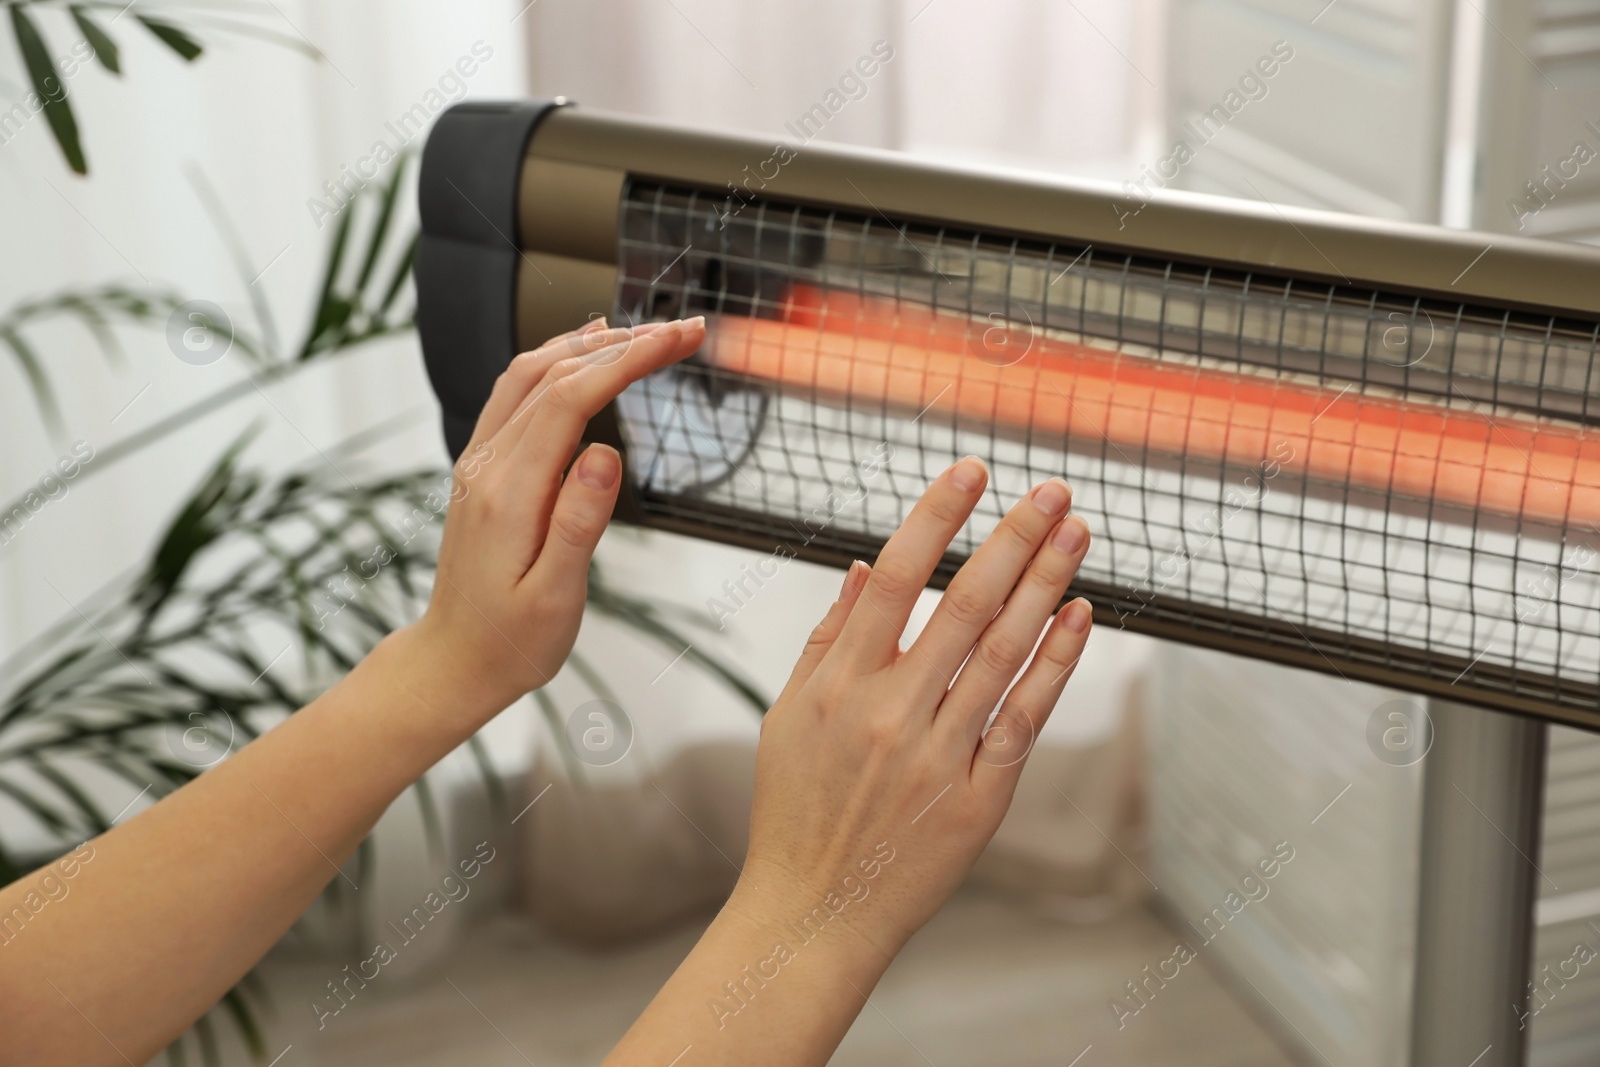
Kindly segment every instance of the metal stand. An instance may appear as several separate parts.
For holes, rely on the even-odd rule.
[[[1533,946],[1533,913],[1538,891],[1538,853],[1545,767],[1546,725],[1536,721],[1434,699],[1428,707],[1434,730],[1433,746],[1425,758],[1420,884],[1412,1038],[1412,1067],[1521,1067],[1525,1062],[1528,1031],[1520,1028],[1518,1014],[1525,999]]]

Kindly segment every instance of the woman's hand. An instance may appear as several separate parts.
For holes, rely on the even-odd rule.
[[[956,888],[1006,813],[1026,756],[1084,649],[1092,616],[1087,601],[1075,600],[1050,619],[1089,547],[1089,528],[1078,516],[1067,517],[1071,492],[1059,478],[1041,484],[1016,504],[955,577],[921,635],[904,651],[899,642],[919,594],[986,488],[986,469],[969,456],[935,480],[871,568],[859,562],[848,572],[841,595],[815,632],[761,730],[749,854],[735,902],[740,911],[793,926],[820,908],[829,921],[891,958]]]
[[[1071,491],[1059,479],[1043,483],[1019,501],[953,580],[929,623],[907,650],[899,643],[916,600],[983,492],[988,472],[971,456],[938,477],[871,567],[855,563],[836,602],[811,637],[789,682],[762,724],[750,845],[738,886],[715,922],[605,1063],[608,1067],[650,1063],[812,1067],[827,1062],[896,952],[953,892],[996,829],[1009,804],[1026,756],[1086,646],[1090,608],[1081,598],[1051,617],[1089,547],[1089,529],[1079,517],[1067,517]]]
[[[556,676],[575,642],[585,603],[589,561],[611,515],[620,486],[621,462],[615,448],[592,443],[567,471],[588,421],[633,381],[695,352],[705,337],[704,319],[695,319],[612,330],[597,322],[516,357],[499,378],[458,463],[430,607],[416,627],[416,646],[428,660],[431,678],[447,677],[453,698],[496,711]]]

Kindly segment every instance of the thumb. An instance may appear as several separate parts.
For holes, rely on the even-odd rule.
[[[544,573],[554,589],[568,583],[577,584],[580,595],[586,591],[588,565],[611,517],[618,493],[622,465],[618,451],[607,445],[596,443],[586,448],[565,478],[551,513],[548,530],[533,566]]]
[[[871,573],[871,567],[863,561],[855,560],[847,571],[838,598],[830,607],[822,620],[810,635],[788,683],[785,687],[784,694],[802,685],[812,675],[840,634]]]

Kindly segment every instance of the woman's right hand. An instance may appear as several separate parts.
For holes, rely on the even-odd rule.
[[[888,958],[947,900],[995,832],[1010,802],[1028,752],[1083,652],[1092,620],[1088,601],[1076,599],[1051,619],[1090,544],[1089,527],[1068,513],[1072,492],[1059,478],[1042,483],[1016,504],[957,574],[920,636],[904,650],[900,639],[919,595],[986,489],[987,472],[980,460],[968,456],[936,479],[870,568],[858,562],[847,575],[841,595],[812,635],[789,682],[764,721],[759,747],[750,847],[741,882],[730,904],[741,913],[790,930],[810,915],[814,925],[845,929]]]
[[[935,480],[872,567],[857,562],[761,727],[749,850],[735,893],[688,957],[605,1062],[608,1067],[640,1064],[817,1067],[829,1059],[896,953],[952,893],[1001,822],[1027,754],[1086,646],[1091,610],[1081,598],[1051,617],[1089,547],[1089,529],[1079,517],[1068,517],[1071,490],[1058,479],[1041,484],[1018,503],[959,571],[925,628],[907,650],[900,643],[915,602],[984,491],[988,471],[970,456]]]

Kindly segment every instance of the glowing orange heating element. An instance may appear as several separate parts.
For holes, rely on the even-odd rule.
[[[1036,437],[1105,440],[1131,458],[1148,451],[1246,466],[1277,459],[1291,475],[1569,526],[1600,523],[1600,441],[1573,427],[1525,418],[1499,418],[1419,401],[1404,401],[1180,364],[1042,337],[991,336],[984,352],[984,323],[915,305],[798,285],[790,291],[781,320],[723,316],[704,355],[715,367],[769,381],[818,400],[916,413],[929,406],[969,423],[1028,431]],[[1007,343],[1028,348],[998,359]]]

